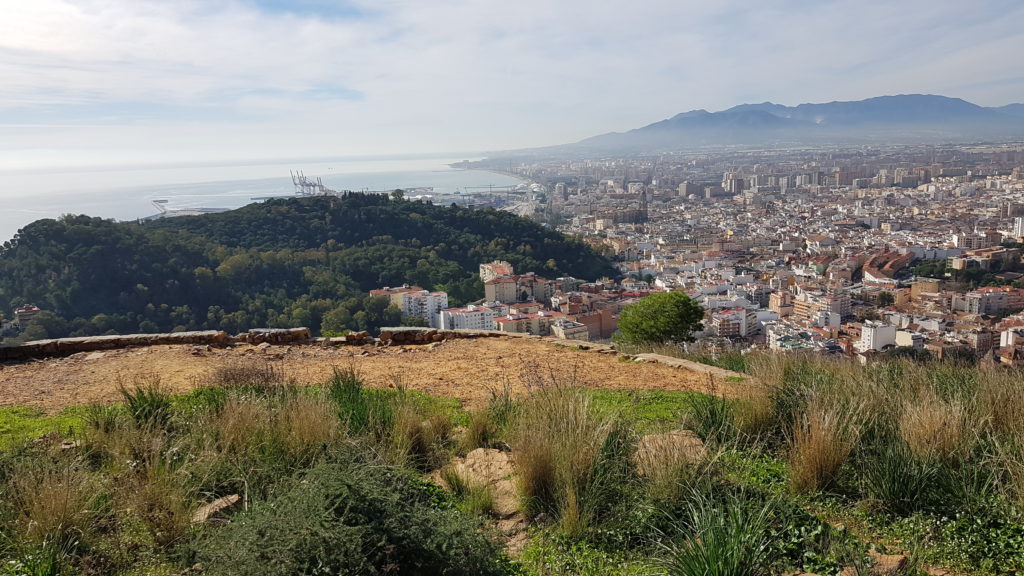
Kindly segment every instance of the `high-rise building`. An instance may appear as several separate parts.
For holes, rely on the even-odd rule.
[[[1015,238],[1019,239],[1024,237],[1024,217],[1016,217],[1014,221],[1014,225],[1013,234]]]

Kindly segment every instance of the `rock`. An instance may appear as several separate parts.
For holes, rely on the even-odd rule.
[[[68,450],[78,448],[82,445],[80,441],[63,441],[60,445],[60,450]]]
[[[868,555],[873,563],[868,572],[872,576],[897,576],[905,573],[907,568],[908,560],[905,555],[892,555],[882,554],[874,550],[869,550]],[[860,572],[854,567],[848,567],[841,570],[841,576],[859,576]]]
[[[89,361],[97,360],[102,359],[107,354],[103,352],[92,352],[84,357],[84,360]]]
[[[908,560],[905,555],[888,555],[879,553],[870,549],[868,553],[874,562],[874,565],[871,570],[872,575],[877,576],[894,576],[902,574],[906,571]]]
[[[660,434],[652,434],[644,436],[638,444],[635,458],[640,468],[640,473],[643,474],[643,462],[658,461],[670,458],[682,457],[691,462],[696,462],[705,458],[707,453],[705,445],[695,433],[689,430],[678,430]]]
[[[494,506],[493,513],[500,518],[508,518],[518,513],[520,509],[515,484],[515,468],[510,454],[499,450],[486,448],[478,448],[468,453],[465,458],[453,458],[449,465],[471,485],[487,487],[493,498]]]
[[[236,494],[222,497],[215,500],[198,508],[194,514],[192,520],[192,524],[200,524],[214,521],[216,516],[236,505],[240,502],[241,498]]]

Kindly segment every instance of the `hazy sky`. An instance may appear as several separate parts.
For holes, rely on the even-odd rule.
[[[603,132],[633,128],[694,108],[716,110],[747,102],[795,103],[857,99],[884,94],[933,93],[959,97],[987,106],[1024,100],[1024,2],[1017,0],[639,0],[620,2],[585,0],[232,0],[0,0],[0,170],[44,167],[487,150],[565,143]]]

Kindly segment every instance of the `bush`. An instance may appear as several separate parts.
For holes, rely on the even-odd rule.
[[[487,575],[508,573],[496,546],[477,531],[475,522],[445,502],[436,489],[432,489],[405,473],[391,467],[371,467],[358,463],[321,463],[264,504],[236,516],[228,526],[206,532],[196,545],[195,556],[211,574],[260,574],[269,576],[299,574]]]

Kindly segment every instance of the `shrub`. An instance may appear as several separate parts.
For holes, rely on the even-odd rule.
[[[196,545],[195,556],[211,574],[261,574],[269,576],[299,574],[374,574],[417,575],[421,574],[486,575],[507,573],[494,544],[476,530],[476,522],[438,498],[438,493],[405,473],[390,467],[371,467],[357,463],[336,462],[317,465],[265,503],[234,517],[231,524],[203,534]]]

